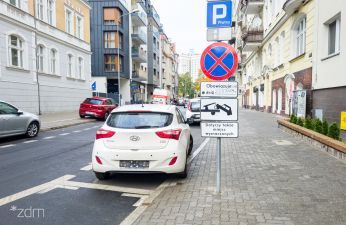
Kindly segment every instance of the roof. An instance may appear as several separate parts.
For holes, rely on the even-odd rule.
[[[134,111],[138,111],[138,112],[142,111],[161,112],[170,113],[174,112],[175,106],[171,105],[152,104],[134,104],[132,105],[127,105],[116,108],[113,112],[119,112]]]

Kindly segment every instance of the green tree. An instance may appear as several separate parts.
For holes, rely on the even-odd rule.
[[[195,93],[194,88],[194,84],[193,84],[191,75],[189,73],[185,73],[185,74],[179,76],[178,83],[178,88],[179,96],[185,97],[188,96],[191,98],[193,98]]]

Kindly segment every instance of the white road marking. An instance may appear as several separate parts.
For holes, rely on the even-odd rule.
[[[82,131],[79,130],[77,130],[72,132],[76,133],[80,133]]]
[[[65,136],[71,134],[69,133],[63,133],[58,135],[62,136]]]
[[[94,128],[98,128],[102,126],[97,125],[95,126],[91,127]]]
[[[17,145],[13,144],[8,144],[10,145],[6,145],[0,146],[0,148],[3,148],[1,149],[6,148],[12,147]]]
[[[51,136],[43,138],[43,140],[46,140],[55,138],[57,136]]]
[[[87,131],[91,129],[92,128],[86,128],[82,130]]]
[[[86,166],[81,168],[80,170],[84,171],[88,171],[92,170],[92,167],[91,162],[90,164]]]
[[[152,192],[151,190],[135,188],[119,187],[121,186],[108,185],[91,183],[87,183],[72,181],[63,181],[63,185],[76,187],[94,189],[103,190],[121,192],[131,193],[135,194],[148,195]]]
[[[37,142],[39,140],[31,140],[23,142],[25,144]]]
[[[139,200],[135,203],[133,205],[134,207],[138,207],[142,205],[142,203],[150,196],[146,195],[142,195],[134,194],[124,193],[120,196],[129,197],[139,198]]]
[[[137,208],[120,223],[120,225],[132,225],[137,219],[147,208],[155,199],[155,198],[159,196],[166,187],[176,185],[176,183],[168,181],[165,181],[150,194],[147,198],[143,200]]]
[[[79,188],[80,187],[75,187],[60,185],[55,185],[57,186],[50,187],[39,192],[36,193],[39,194],[44,194],[57,188],[72,190],[78,190]]]
[[[65,175],[49,182],[30,188],[25,190],[6,197],[0,199],[0,206],[2,206],[4,205],[23,198],[31,195],[36,193],[53,186],[53,187],[61,183],[62,182],[66,181],[75,177],[74,175]]]
[[[206,145],[210,140],[210,138],[206,138],[203,143],[199,146],[197,150],[194,151],[192,155],[188,158],[188,162],[186,163],[190,164],[197,155],[203,150]]]

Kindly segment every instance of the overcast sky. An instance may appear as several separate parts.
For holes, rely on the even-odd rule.
[[[208,44],[206,40],[206,1],[196,0],[151,0],[154,6],[160,15],[161,21],[164,27],[164,31],[171,40],[177,44],[178,53],[188,53],[190,49],[194,49],[195,53],[201,53]]]

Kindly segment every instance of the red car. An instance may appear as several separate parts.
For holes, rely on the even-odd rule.
[[[111,112],[114,109],[119,106],[110,98],[97,97],[93,97],[91,98],[87,98],[84,102],[80,104],[79,114],[82,119],[86,116],[90,116],[98,119],[102,119],[106,120],[108,116]]]

